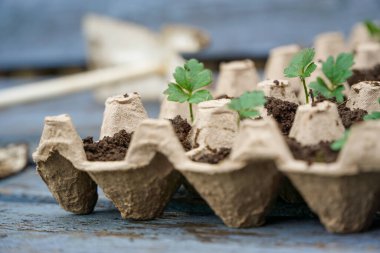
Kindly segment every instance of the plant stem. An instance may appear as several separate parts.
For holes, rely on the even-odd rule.
[[[309,95],[305,80],[305,78],[301,77],[300,78],[301,80],[303,85],[306,98],[306,104],[310,103],[309,102]]]
[[[189,108],[191,121],[193,124],[194,119],[192,105],[193,104],[189,103]]]
[[[311,97],[311,102],[312,106],[315,106],[315,102],[313,90],[311,89],[309,89],[310,99]]]

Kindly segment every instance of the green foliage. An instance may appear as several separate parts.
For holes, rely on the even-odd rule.
[[[309,84],[309,87],[314,90],[318,94],[320,94],[326,98],[336,98],[337,102],[341,104],[344,100],[343,92],[344,88],[343,83],[352,75],[352,71],[350,70],[354,63],[353,58],[353,54],[349,53],[340,53],[335,61],[331,55],[322,65],[322,70],[324,74],[328,79],[330,81],[331,85],[326,84],[326,83],[322,78],[318,77],[316,81]]]
[[[302,50],[293,57],[289,65],[284,71],[285,76],[288,77],[301,77],[303,78],[310,77],[311,73],[316,69],[316,65],[313,61],[313,59],[315,55],[315,50],[312,48],[307,48]]]
[[[305,94],[306,96],[306,103],[310,102],[309,101],[309,94],[307,88],[305,79],[310,76],[312,72],[314,72],[317,66],[316,65],[313,61],[313,59],[315,55],[315,50],[312,48],[307,48],[302,50],[293,57],[289,65],[284,71],[284,75],[291,78],[296,77],[300,78],[301,81],[303,85]]]
[[[368,32],[371,36],[372,37],[378,40],[380,40],[380,26],[379,26],[373,22],[369,20],[365,21],[364,20],[364,24],[366,27]]]
[[[380,120],[380,111],[376,111],[374,112],[373,112],[369,114],[364,116],[364,120]],[[379,97],[378,102],[380,105],[380,99]]]
[[[347,141],[347,140],[349,136],[350,131],[348,130],[346,130],[341,138],[335,141],[331,144],[330,148],[335,151],[340,151],[344,146]]]
[[[197,104],[204,101],[211,100],[212,96],[209,91],[202,88],[211,84],[212,80],[212,74],[210,70],[204,68],[204,64],[199,62],[195,59],[191,59],[185,63],[183,67],[177,67],[173,76],[175,80],[175,83],[169,83],[167,88],[164,92],[164,94],[168,95],[167,100],[181,103],[188,102],[190,111],[191,120],[193,121],[192,104]]]
[[[251,92],[246,92],[243,94],[238,98],[232,99],[230,103],[228,105],[230,109],[237,111],[240,117],[240,119],[250,118],[260,116],[260,114],[258,110],[257,111],[257,107],[262,106],[265,104],[266,100],[263,92],[261,91],[255,91]]]

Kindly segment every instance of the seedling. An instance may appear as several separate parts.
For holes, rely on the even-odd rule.
[[[380,26],[379,26],[375,23],[369,20],[365,21],[364,22],[365,27],[366,25],[367,30],[371,37],[377,40],[380,40]]]
[[[246,92],[242,94],[239,98],[232,99],[228,106],[231,109],[238,112],[241,121],[242,120],[248,118],[252,118],[260,116],[260,112],[259,112],[257,107],[261,106],[265,106],[264,105],[266,101],[264,94],[262,91],[255,91],[251,92]]]
[[[346,130],[341,138],[332,143],[330,147],[331,147],[331,149],[335,151],[339,151],[343,148],[347,141],[348,137],[350,133],[350,130]],[[380,120],[380,112],[378,111],[374,112],[372,112],[372,113],[365,116],[364,119],[365,120]],[[378,101],[380,105],[380,97],[378,100]]]
[[[374,112],[373,112],[369,114],[364,116],[364,120],[368,121],[369,120],[380,120],[380,111],[376,111]],[[379,97],[378,102],[380,105],[380,99]]]
[[[310,77],[311,73],[315,70],[317,66],[316,65],[313,61],[313,59],[315,55],[315,50],[312,48],[307,48],[302,50],[293,57],[289,65],[284,71],[285,76],[291,78],[296,77],[300,78],[301,81],[303,85],[304,90],[306,97],[306,104],[310,103],[309,102],[309,94],[308,89],[306,83],[306,77]]]
[[[346,130],[341,138],[335,141],[331,144],[330,148],[335,151],[339,151],[343,148],[347,141],[349,136],[350,130]]]
[[[343,93],[344,87],[343,83],[352,75],[352,71],[350,70],[354,63],[353,58],[353,54],[349,53],[342,53],[337,56],[336,61],[331,55],[322,65],[322,71],[329,81],[330,85],[325,82],[321,77],[317,77],[317,80],[309,84],[309,87],[317,93],[327,98],[335,98],[338,103],[342,103],[344,101],[344,97]]]
[[[176,67],[174,75],[175,83],[169,83],[167,88],[164,92],[164,94],[168,95],[167,100],[181,103],[188,102],[191,121],[193,122],[194,120],[192,104],[197,104],[204,101],[211,100],[212,96],[209,91],[203,88],[211,84],[212,80],[212,74],[210,70],[204,68],[204,64],[199,62],[195,59],[191,59],[185,63],[183,67]]]

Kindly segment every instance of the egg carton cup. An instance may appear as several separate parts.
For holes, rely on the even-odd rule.
[[[123,129],[134,133],[125,159],[121,161],[97,162],[87,160],[82,141],[75,129],[69,116],[65,115],[47,117],[39,146],[33,157],[37,165],[37,170],[57,200],[64,209],[74,213],[85,214],[92,212],[97,200],[97,185],[102,188],[105,194],[116,206],[124,218],[147,220],[159,217],[173,194],[179,186],[182,174],[226,225],[232,227],[252,227],[264,224],[265,218],[278,194],[284,175],[293,183],[311,209],[316,213],[325,227],[330,231],[337,233],[347,233],[365,230],[371,223],[374,215],[379,206],[380,197],[380,143],[376,141],[380,131],[380,121],[361,122],[353,127],[347,143],[334,163],[309,163],[294,159],[275,121],[269,117],[258,120],[244,120],[239,123],[237,115],[226,107],[228,99],[203,102],[198,105],[197,118],[192,131],[198,131],[198,140],[196,132],[189,135],[198,147],[186,153],[176,136],[170,121],[162,119],[148,119],[138,94],[129,94],[125,96],[111,97],[106,103],[105,115],[101,129],[101,136],[110,136]],[[335,104],[326,101],[315,106],[307,105],[299,106],[290,136],[304,145],[314,144],[324,140],[329,141],[340,137],[344,131]],[[231,147],[231,154],[226,159],[217,164],[194,162],[191,158],[205,151],[209,145],[215,150],[221,147]],[[225,138],[221,131],[229,132],[229,137]]]

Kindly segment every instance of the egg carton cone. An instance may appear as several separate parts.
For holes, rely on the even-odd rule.
[[[380,158],[378,155],[380,152],[380,145],[378,141],[378,137],[380,133],[380,121],[366,121],[353,126],[347,142],[340,153],[337,161],[333,163],[318,163],[308,164],[308,162],[291,159],[287,162],[280,165],[280,168],[291,181],[300,193],[312,211],[314,211],[327,230],[334,233],[350,233],[359,232],[368,229],[372,222],[380,203]]]
[[[106,114],[122,115],[118,117],[104,117],[102,129],[111,129],[109,134],[124,128],[134,132],[129,148],[124,159],[120,161],[95,162],[87,160],[82,141],[75,129],[69,116],[65,115],[46,118],[45,125],[40,144],[34,156],[40,174],[57,200],[66,210],[76,213],[91,213],[98,197],[96,191],[98,185],[119,210],[123,218],[147,220],[159,217],[173,194],[180,185],[183,175],[187,180],[228,227],[254,227],[263,225],[266,217],[278,195],[283,180],[287,178],[291,181],[311,209],[315,212],[327,230],[336,233],[349,233],[363,231],[369,227],[379,206],[380,197],[380,144],[377,140],[380,132],[380,121],[361,122],[353,127],[347,142],[335,163],[311,163],[294,159],[276,122],[269,117],[239,121],[236,113],[228,110],[228,99],[222,99],[200,103],[198,107],[198,119],[193,123],[193,128],[204,133],[198,133],[197,147],[192,150],[185,152],[175,133],[170,121],[163,119],[147,119],[143,109],[133,117],[128,116],[130,111],[140,107],[141,100],[137,94],[113,98],[109,101],[117,101],[125,113],[118,114],[118,105],[113,109],[108,102],[105,110]],[[339,138],[343,131],[335,104],[326,101],[315,105],[304,105],[299,107],[293,127],[294,137],[304,145],[317,143],[323,140],[331,140]],[[231,153],[227,158],[216,164],[203,163],[194,161],[194,157],[207,151],[203,147],[211,145],[214,150],[223,147],[231,147]],[[230,138],[222,131],[230,131]],[[107,127],[108,122],[112,122],[113,128]],[[315,139],[307,138],[308,134]],[[223,141],[214,142],[218,138]],[[334,129],[328,130],[333,124]],[[196,138],[192,133],[190,138]]]
[[[220,64],[220,71],[219,78],[216,85],[215,96],[226,95],[230,97],[238,97],[246,91],[251,91],[256,88],[257,84],[259,81],[259,76],[256,69],[254,62],[250,60],[242,60],[240,61],[233,61]]]
[[[354,109],[362,109],[368,111],[366,112],[380,111],[380,104],[377,102],[380,97],[380,81],[364,81],[353,85],[350,90],[348,97],[348,102],[347,100],[346,106],[353,110]]]

